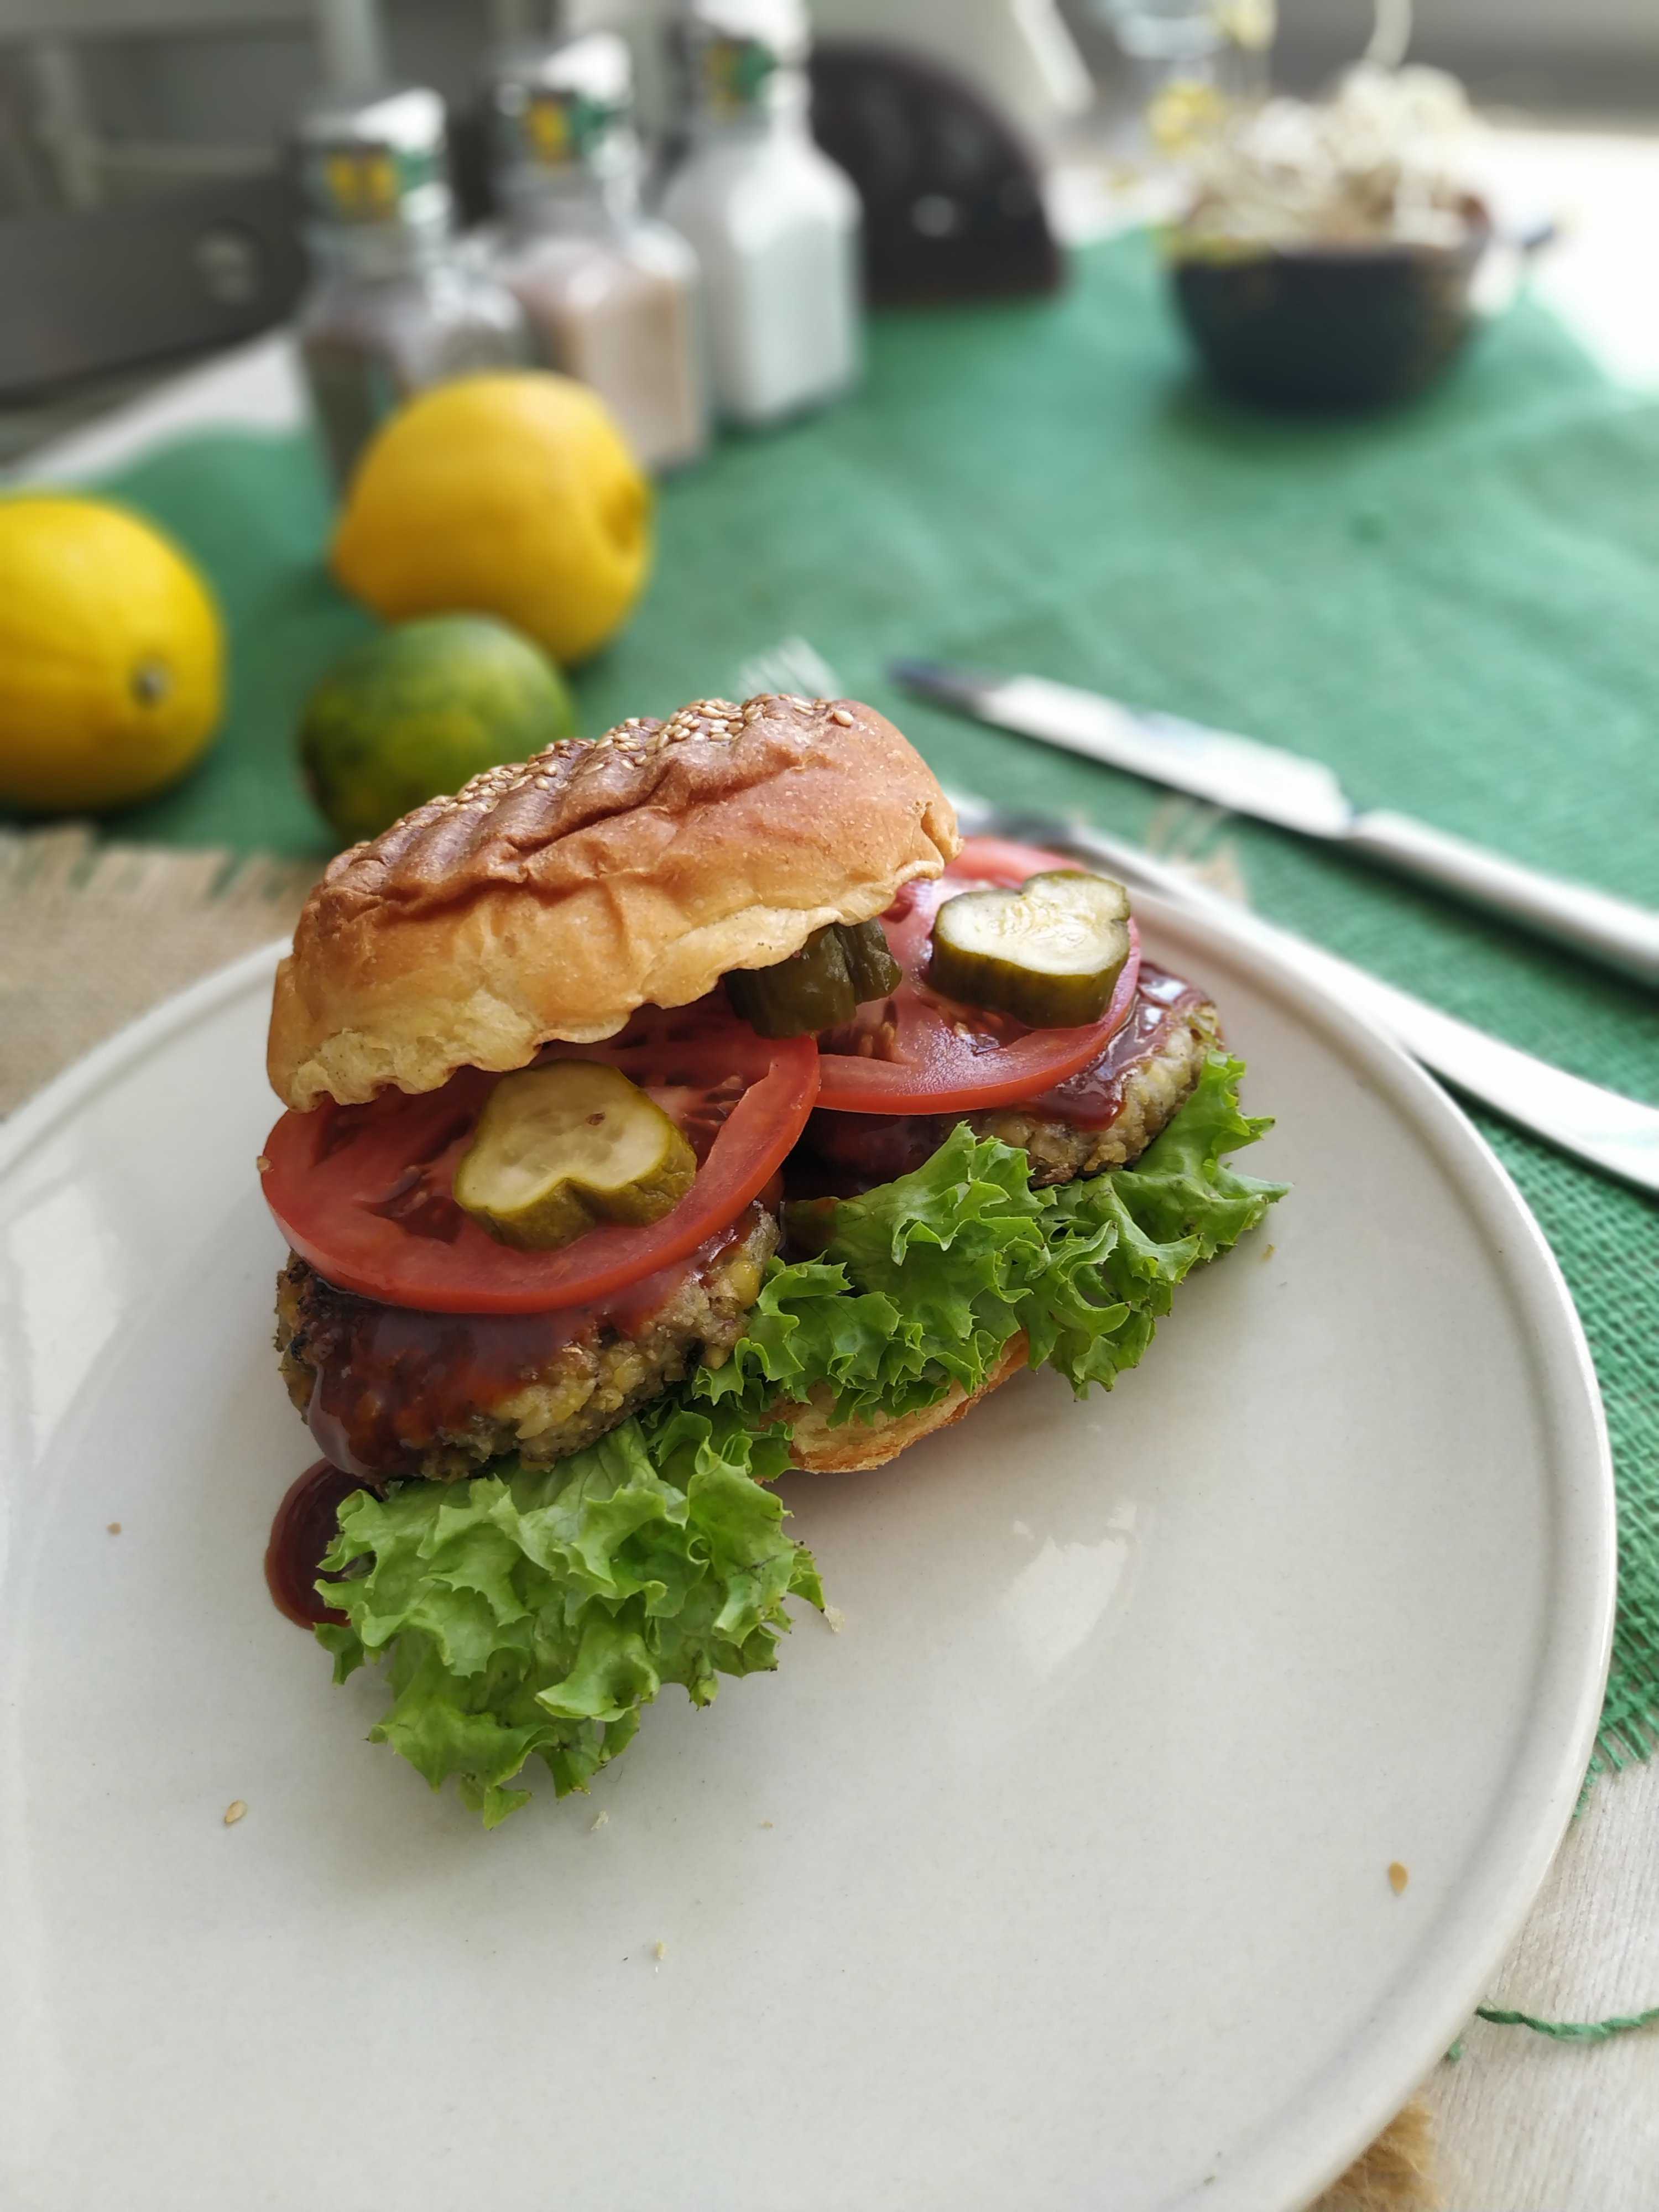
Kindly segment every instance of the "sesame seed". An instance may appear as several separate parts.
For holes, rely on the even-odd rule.
[[[665,1959],[667,1953],[667,1947],[665,1940],[659,1939],[653,1946],[653,1957],[659,1962]]]
[[[1396,1895],[1404,1892],[1409,1879],[1408,1869],[1398,1861],[1390,1863],[1387,1870],[1388,1879],[1391,1887]]]
[[[256,1170],[262,1175],[270,1171],[272,1164],[269,1157],[262,1153],[256,1159]]]
[[[118,1534],[122,1533],[122,1523],[118,1521],[112,1521],[106,1524],[106,1532],[112,1534]]]
[[[246,1802],[240,1798],[232,1802],[226,1808],[222,1817],[224,1825],[228,1826],[240,1822],[246,1814],[248,1808]]]
[[[842,708],[836,708],[831,712],[830,719],[833,722],[843,727],[852,727],[854,723],[854,718],[851,714]]]

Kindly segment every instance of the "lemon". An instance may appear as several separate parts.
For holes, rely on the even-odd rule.
[[[494,614],[534,640],[566,665],[583,659],[610,639],[633,606],[648,572],[652,545],[650,488],[608,410],[586,386],[550,373],[527,372],[467,377],[420,395],[383,425],[356,470],[332,547],[333,570],[343,586],[388,620],[445,611]]]
[[[145,798],[175,781],[203,752],[217,726],[222,702],[223,634],[219,611],[205,582],[177,548],[152,526],[102,501],[65,495],[25,494],[0,501],[0,804],[28,811],[101,811]]]
[[[336,665],[314,688],[305,706],[300,732],[301,759],[313,797],[337,834],[348,842],[372,837],[427,799],[455,790],[483,769],[522,758],[574,731],[574,708],[563,679],[550,658],[525,639],[492,618],[455,615],[412,622],[369,640]]]

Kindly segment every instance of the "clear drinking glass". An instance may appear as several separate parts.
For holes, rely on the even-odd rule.
[[[1138,105],[1144,112],[1170,84],[1179,82],[1210,85],[1231,98],[1258,98],[1266,88],[1267,58],[1277,27],[1273,0],[1091,0],[1095,14],[1109,27],[1134,72]]]

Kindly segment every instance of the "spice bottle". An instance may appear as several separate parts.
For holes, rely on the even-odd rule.
[[[708,308],[711,370],[717,411],[738,425],[763,426],[828,401],[851,388],[861,369],[860,205],[849,179],[815,145],[809,128],[808,27],[802,0],[684,0],[678,27],[688,106],[689,149],[669,185],[661,211],[693,246],[702,264]]]
[[[358,454],[380,421],[412,392],[466,373],[523,365],[532,350],[523,313],[508,291],[463,258],[455,243],[443,105],[435,92],[410,88],[368,98],[320,103],[304,114],[295,136],[315,279],[298,313],[299,347],[334,477],[343,486]]]
[[[667,468],[695,459],[708,443],[708,414],[698,320],[699,278],[696,255],[683,238],[638,210],[643,157],[635,130],[632,57],[623,39],[598,30],[556,45],[510,52],[495,68],[491,89],[496,190],[505,218],[490,245],[487,264],[519,301],[547,364],[592,386],[610,407],[641,462],[649,468]]]

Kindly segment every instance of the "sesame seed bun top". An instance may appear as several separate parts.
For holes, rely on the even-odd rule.
[[[461,1068],[515,1069],[555,1038],[588,1042],[615,1034],[640,1005],[681,1006],[705,995],[728,969],[775,965],[829,921],[860,922],[882,912],[907,880],[938,875],[959,844],[953,812],[926,764],[890,722],[859,702],[769,696],[747,702],[699,701],[664,723],[633,719],[594,743],[562,741],[520,765],[492,769],[336,859],[306,906],[276,980],[267,1062],[272,1086],[290,1107],[365,1101],[384,1089],[432,1091]]]

